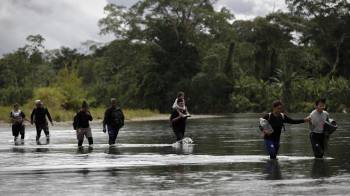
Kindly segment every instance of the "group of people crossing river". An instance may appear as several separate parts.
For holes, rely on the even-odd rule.
[[[325,150],[330,134],[337,128],[333,121],[329,118],[329,114],[325,110],[326,99],[320,99],[315,102],[315,109],[306,117],[302,119],[293,119],[283,113],[283,103],[279,100],[272,102],[272,111],[259,119],[259,128],[263,136],[265,148],[271,159],[276,159],[277,157],[280,145],[280,137],[285,123],[294,124],[309,123],[310,131],[310,140],[315,158],[323,158]],[[24,121],[27,121],[36,126],[36,143],[40,144],[41,131],[45,134],[47,143],[50,143],[50,135],[48,123],[49,121],[53,127],[54,124],[48,109],[46,108],[41,100],[36,100],[34,108],[30,116],[30,120],[27,119],[23,111],[21,111],[18,104],[14,104],[13,109],[10,114],[12,126],[12,133],[14,137],[14,141],[17,142],[20,135],[20,142],[24,145],[25,131]],[[124,125],[125,118],[121,108],[119,107],[115,98],[111,98],[110,105],[106,110],[104,114],[102,129],[104,133],[108,133],[109,138],[108,141],[109,145],[115,145],[119,131]],[[179,92],[175,101],[171,108],[170,123],[177,141],[180,145],[185,135],[186,124],[187,118],[191,116],[189,113],[185,103],[185,93]],[[83,101],[80,111],[75,114],[73,121],[73,127],[76,132],[78,147],[82,147],[85,136],[91,148],[93,144],[93,137],[89,122],[93,120],[87,102]]]

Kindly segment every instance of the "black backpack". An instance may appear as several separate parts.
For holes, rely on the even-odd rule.
[[[270,119],[272,114],[271,112],[269,113],[268,114],[269,118],[268,116],[268,121],[270,124]],[[285,119],[285,114],[284,113],[280,113],[283,120]],[[286,131],[284,123],[283,122],[282,129],[283,127],[283,131]],[[260,127],[259,126],[259,128],[260,128]]]

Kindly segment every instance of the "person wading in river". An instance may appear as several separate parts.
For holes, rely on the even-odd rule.
[[[76,131],[77,138],[78,142],[78,147],[81,147],[83,143],[84,139],[84,136],[88,139],[89,145],[91,148],[93,144],[93,139],[91,129],[89,123],[89,121],[92,121],[93,119],[90,112],[89,113],[88,104],[84,101],[83,101],[81,109],[76,115],[74,118],[74,121],[73,126]]]
[[[173,131],[176,137],[176,141],[181,141],[184,137],[186,126],[186,121],[189,116],[187,109],[184,104],[184,100],[182,99],[177,99],[177,105],[175,109],[173,109],[170,118],[170,120]]]
[[[103,123],[103,132],[106,132],[106,127],[108,132],[109,138],[109,145],[114,145],[116,141],[119,131],[124,125],[124,115],[120,107],[118,105],[117,107],[117,102],[115,98],[112,98],[111,101],[111,106],[105,111]]]
[[[280,145],[280,137],[282,128],[284,128],[284,123],[294,124],[298,124],[311,121],[310,120],[310,118],[306,118],[302,119],[294,120],[290,118],[286,115],[282,113],[283,111],[283,103],[279,100],[277,100],[273,102],[272,107],[272,112],[265,115],[264,116],[263,118],[267,120],[271,126],[273,130],[272,132],[263,129],[262,131],[264,135],[264,141],[266,149],[270,157],[270,159],[276,159]]]
[[[48,143],[50,139],[48,123],[46,117],[48,118],[52,126],[54,125],[50,114],[47,108],[45,108],[42,101],[38,100],[36,100],[35,103],[36,104],[36,108],[34,108],[31,114],[31,124],[35,123],[37,133],[36,137],[36,141],[39,145],[39,140],[41,135],[41,131],[43,130],[46,136],[47,143]]]
[[[20,133],[21,137],[21,141],[22,143],[24,142],[25,132],[25,124],[24,126],[25,115],[19,108],[19,104],[15,103],[17,104],[14,104],[13,109],[10,113],[10,118],[12,125],[12,133],[14,137],[14,142],[16,142],[19,135]]]
[[[326,121],[328,121],[329,117],[329,113],[325,111],[325,104],[326,100],[324,99],[320,99],[315,102],[315,110],[313,110],[310,114],[311,121],[310,122],[310,140],[314,154],[315,158],[323,158],[325,147],[325,139],[324,126]]]

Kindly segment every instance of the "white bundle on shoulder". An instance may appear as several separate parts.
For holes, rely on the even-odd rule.
[[[174,103],[172,107],[174,109],[188,110],[187,109],[185,103],[184,101],[184,105],[185,106],[181,107],[177,104],[178,98],[176,98]]]
[[[267,120],[263,118],[259,118],[259,126],[261,131],[263,131],[263,129],[266,133],[270,134],[273,133],[273,129],[272,127],[268,121],[269,120]]]

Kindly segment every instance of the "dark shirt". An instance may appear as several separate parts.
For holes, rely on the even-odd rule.
[[[31,114],[31,121],[35,123],[36,124],[42,125],[43,124],[47,124],[46,115],[51,123],[52,121],[52,119],[50,114],[47,108],[34,108]]]
[[[177,120],[173,122],[172,120],[176,118],[180,115],[179,112],[180,112],[185,115],[187,114],[186,110],[183,110],[173,109],[171,114],[170,119],[173,129],[178,130],[184,130],[186,126],[186,123],[187,117],[184,117]]]
[[[104,128],[107,125],[112,128],[116,129],[120,129],[124,124],[124,115],[121,109],[117,107],[109,107],[105,112],[103,123]]]
[[[89,125],[89,121],[92,121],[93,119],[90,113],[88,112],[81,111],[77,113],[75,118],[76,122],[76,126],[78,126],[75,128],[87,128],[91,127]]]
[[[270,124],[273,130],[273,133],[269,135],[266,135],[265,133],[264,139],[274,140],[275,141],[279,141],[280,139],[281,131],[284,123],[293,124],[299,124],[304,123],[304,120],[302,119],[295,120],[290,118],[286,115],[284,113],[283,117],[282,115],[277,116],[277,117],[271,113],[272,114],[266,114],[263,118],[269,121]]]

